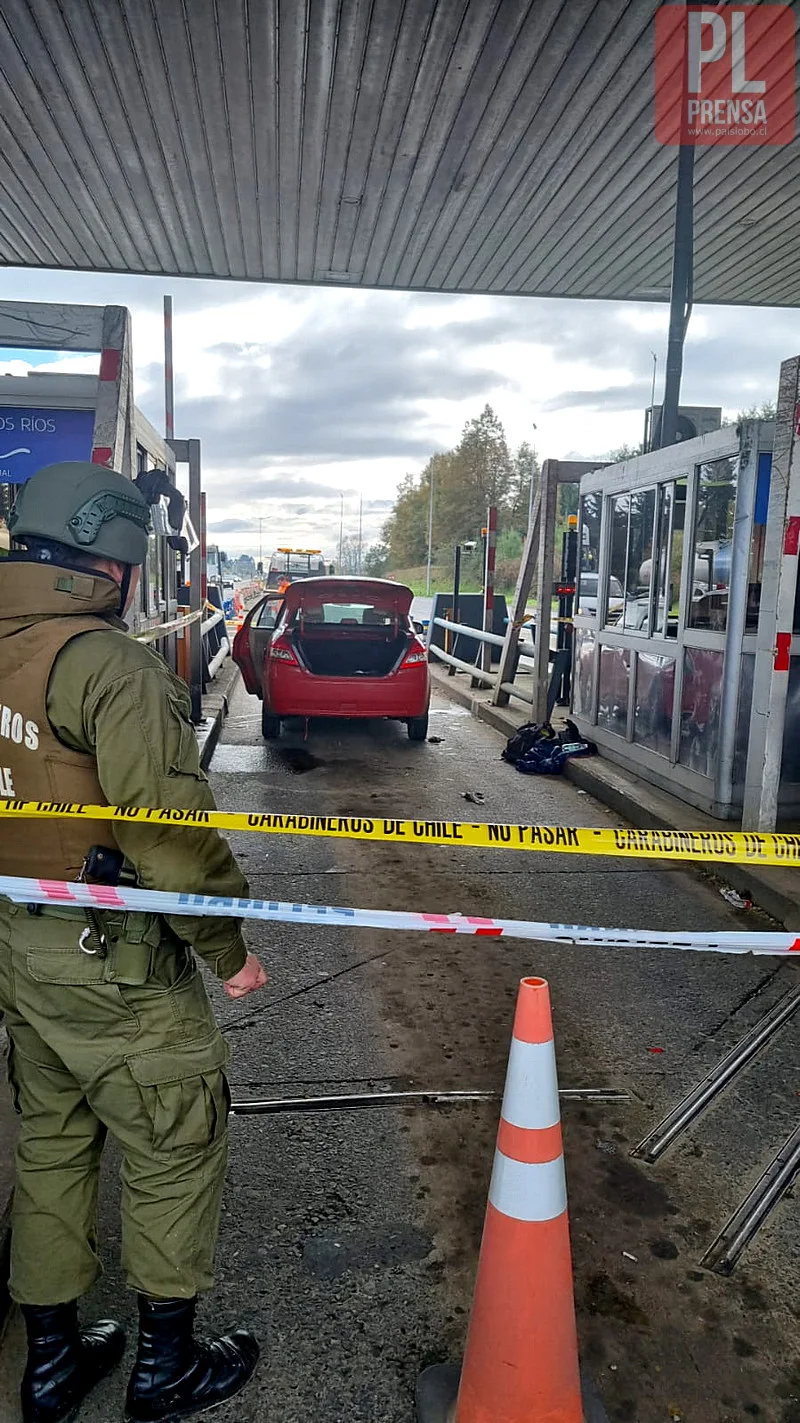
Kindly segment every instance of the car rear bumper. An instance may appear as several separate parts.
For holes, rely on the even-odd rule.
[[[280,675],[265,681],[264,692],[265,702],[270,712],[278,717],[336,717],[408,719],[422,716],[427,712],[430,696],[428,669],[424,667],[420,676],[413,670],[378,679],[347,677],[316,677],[302,671],[281,667]]]

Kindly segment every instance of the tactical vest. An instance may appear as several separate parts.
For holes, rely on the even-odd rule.
[[[85,632],[112,631],[100,616],[66,616],[43,619],[8,638],[0,639],[0,793],[15,800],[57,802],[73,804],[108,804],[99,783],[96,760],[92,755],[73,751],[57,739],[49,723],[46,706],[47,690],[53,665],[60,651],[73,638]],[[0,874],[60,880],[76,880],[90,846],[98,845],[113,850],[117,848],[110,823],[69,819],[20,819],[0,822]]]

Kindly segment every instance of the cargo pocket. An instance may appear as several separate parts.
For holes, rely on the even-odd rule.
[[[224,1134],[228,1114],[229,1094],[224,1069],[229,1061],[230,1051],[221,1034],[216,1031],[204,1038],[130,1055],[126,1059],[128,1068],[139,1089],[143,1105],[150,1123],[153,1150],[166,1153],[207,1148]]]

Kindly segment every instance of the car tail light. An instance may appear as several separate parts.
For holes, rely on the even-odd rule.
[[[415,639],[411,644],[401,663],[401,669],[408,667],[413,667],[426,663],[428,659],[428,655],[426,647],[420,641]]]
[[[269,655],[270,659],[279,661],[295,665],[298,665],[297,659],[288,639],[284,637],[280,637],[272,642],[269,649]]]

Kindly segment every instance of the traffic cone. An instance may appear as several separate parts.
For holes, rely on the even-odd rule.
[[[530,978],[521,981],[468,1335],[459,1386],[457,1370],[439,1366],[425,1371],[417,1383],[418,1423],[583,1423],[584,1418],[579,1369],[564,1165],[549,988],[544,979]]]

